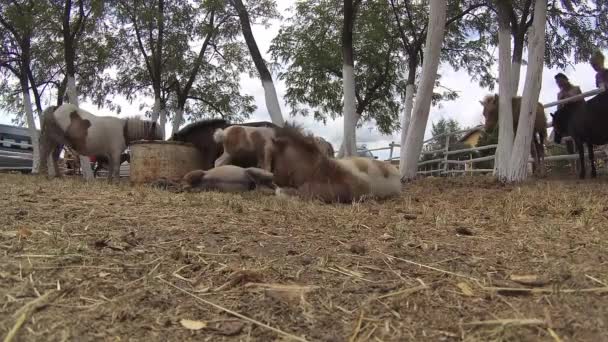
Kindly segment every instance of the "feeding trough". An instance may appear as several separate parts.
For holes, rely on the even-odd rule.
[[[151,182],[155,181],[162,177],[172,181],[178,181],[187,173],[193,170],[201,169],[203,164],[200,153],[192,144],[178,141],[148,140],[141,140],[132,143],[130,147],[130,182],[137,184]]]

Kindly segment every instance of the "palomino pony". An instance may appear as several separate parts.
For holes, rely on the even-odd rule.
[[[369,197],[382,198],[397,196],[401,190],[400,174],[394,166],[388,163],[368,158],[354,157],[339,159],[330,158],[322,151],[312,135],[304,135],[299,127],[287,123],[285,127],[275,129],[272,152],[272,168],[274,176],[274,182],[278,187],[275,193],[279,196],[294,196],[306,199],[318,199],[327,203],[349,203]]]
[[[544,158],[544,142],[547,136],[547,122],[544,110],[542,104],[538,103],[536,109],[536,113],[533,132],[533,137],[531,147],[531,153],[534,157],[533,172],[543,175],[545,171]],[[493,129],[498,125],[499,102],[499,94],[488,95],[480,102],[483,107],[483,113],[485,120],[485,129],[488,131]],[[512,98],[512,110],[514,133],[516,133],[518,124],[522,98],[518,96]],[[539,140],[536,139],[536,135],[538,135]]]
[[[608,143],[608,91],[599,94],[586,101],[568,103],[550,115],[553,117],[554,141],[559,144],[563,136],[569,136],[573,138],[579,154],[580,165],[579,178],[585,179],[584,149],[584,144],[586,144],[588,149],[588,157],[591,163],[591,178],[596,177],[597,174],[594,157],[593,145],[603,145]]]
[[[127,118],[121,118],[110,116],[96,116],[72,104],[67,103],[58,107],[52,106],[44,110],[40,141],[40,174],[48,173],[47,156],[61,145],[67,145],[81,155],[105,156],[109,162],[109,168],[108,181],[119,178],[121,154],[131,142],[138,140],[162,140],[161,128],[154,122],[133,117]],[[60,176],[57,165],[55,175]]]
[[[199,151],[203,161],[202,170],[208,170],[214,167],[214,162],[223,152],[223,145],[215,141],[213,137],[216,130],[221,128],[222,129],[233,126],[223,119],[211,119],[209,120],[204,120],[192,123],[186,126],[174,134],[169,140],[187,142],[192,143]],[[237,156],[233,155],[231,159],[231,164],[246,168],[258,166],[258,162],[256,156],[246,155],[241,154]],[[269,122],[253,122],[249,123],[239,124],[240,126],[255,127],[278,127]]]

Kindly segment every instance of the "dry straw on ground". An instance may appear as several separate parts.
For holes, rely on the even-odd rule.
[[[20,341],[101,340],[236,341],[598,341],[608,335],[608,186],[604,180],[568,181],[546,180],[517,187],[504,187],[487,178],[427,179],[405,186],[402,197],[381,203],[374,201],[352,205],[326,205],[279,199],[265,194],[175,193],[125,184],[111,185],[98,181],[88,184],[78,179],[48,180],[40,177],[2,174],[0,178],[0,287],[3,299],[0,308],[0,332],[5,340]]]

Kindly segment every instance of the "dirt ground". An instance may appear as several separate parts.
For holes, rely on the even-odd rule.
[[[485,177],[430,178],[405,185],[402,197],[386,201],[334,206],[280,199],[265,194],[175,193],[130,184],[110,185],[101,180],[86,184],[80,179],[47,180],[38,176],[0,174],[0,334],[16,341],[490,341],[600,341],[608,337],[608,179],[577,181],[542,180],[519,186],[502,186]]]

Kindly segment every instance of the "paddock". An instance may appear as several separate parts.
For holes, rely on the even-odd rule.
[[[608,293],[608,203],[608,181],[603,177],[592,180],[534,180],[519,186],[502,186],[489,177],[425,178],[406,185],[401,197],[381,202],[371,201],[353,205],[327,205],[278,198],[253,192],[244,194],[202,193],[174,193],[122,182],[113,186],[100,179],[85,183],[80,177],[48,180],[34,175],[0,174],[0,216],[4,218],[0,242],[0,285],[3,295],[0,325],[2,337],[16,332],[16,340],[103,340],[224,341],[457,341],[517,340],[522,341],[600,341],[608,330],[605,304]]]

